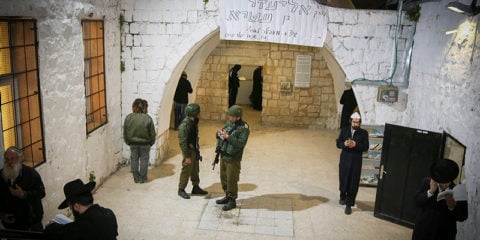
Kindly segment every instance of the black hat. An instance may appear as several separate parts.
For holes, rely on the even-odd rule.
[[[440,159],[435,162],[431,165],[430,172],[431,178],[435,181],[439,183],[446,183],[451,182],[456,179],[459,173],[459,168],[457,164],[457,163],[452,160],[448,159]]]
[[[78,179],[72,181],[65,184],[64,189],[64,193],[66,198],[58,207],[58,209],[63,209],[67,207],[68,207],[68,202],[70,201],[77,196],[78,196],[84,193],[89,192],[89,193],[95,188],[96,182],[93,181],[86,184],[84,184],[82,180]]]

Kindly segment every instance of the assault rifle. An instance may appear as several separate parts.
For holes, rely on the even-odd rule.
[[[212,164],[212,170],[214,170],[216,165],[217,164],[219,163],[220,153],[221,155],[221,150],[217,147],[215,151],[216,155],[215,154],[214,162]]]
[[[220,159],[219,159],[222,153],[222,147],[224,146],[225,142],[220,136],[221,136],[221,131],[218,131],[217,134],[217,143],[215,151],[216,155],[215,154],[214,162],[212,164],[212,170],[214,170],[216,165],[217,164],[218,164]],[[223,129],[222,130],[223,132]]]

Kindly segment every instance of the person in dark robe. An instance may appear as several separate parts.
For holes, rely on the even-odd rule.
[[[241,68],[241,65],[237,64],[236,64],[230,69],[229,74],[228,84],[229,94],[229,107],[230,107],[236,104],[236,100],[238,92],[238,89],[240,85],[240,81],[239,79],[238,72]]]
[[[253,82],[252,91],[250,97],[251,104],[254,109],[258,111],[262,111],[262,101],[263,81],[262,71],[263,67],[259,66],[254,70],[253,75]]]
[[[183,71],[180,78],[178,83],[177,86],[174,97],[174,129],[177,130],[180,124],[185,117],[185,115],[184,110],[188,103],[188,94],[191,94],[193,91],[191,84],[187,78],[187,72]]]
[[[462,222],[468,218],[468,204],[466,199],[460,199],[460,196],[456,196],[455,191],[451,194],[446,194],[444,199],[436,197],[442,192],[447,193],[456,186],[453,182],[457,177],[459,173],[459,167],[453,160],[447,159],[440,159],[432,164],[430,171],[430,177],[424,178],[421,183],[414,197],[415,204],[418,210],[412,237],[413,240],[452,240],[456,239],[457,228],[456,227],[457,221]]]
[[[113,240],[117,239],[118,233],[118,227],[116,217],[112,210],[102,207],[94,202],[93,196],[91,192],[95,187],[96,183],[92,181],[85,184],[79,178],[64,185],[64,192],[66,199],[59,205],[58,209],[64,209],[69,207],[74,217],[74,221],[64,224],[53,222],[46,226],[45,232],[46,236],[46,239],[55,240]]]
[[[354,111],[354,110],[357,106],[357,102],[352,88],[350,83],[347,83],[346,86],[351,88],[345,90],[342,95],[340,100],[340,104],[344,105],[343,106],[342,110],[340,128],[346,127],[350,125],[350,116]]]
[[[0,219],[3,225],[7,229],[38,231],[43,231],[42,219],[44,213],[42,201],[46,194],[44,185],[41,177],[35,169],[23,164],[23,150],[14,146],[10,146],[4,153],[4,165],[0,172]]]
[[[356,112],[351,115],[351,122],[349,126],[342,128],[340,133],[336,141],[337,148],[342,149],[340,156],[339,169],[339,181],[340,199],[339,201],[340,205],[346,205],[344,213],[350,215],[352,212],[351,207],[355,205],[356,196],[358,192],[363,158],[362,160],[363,151],[364,152],[368,150],[369,146],[368,132],[360,127],[361,125],[361,116]]]

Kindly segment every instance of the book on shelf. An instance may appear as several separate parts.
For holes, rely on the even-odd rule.
[[[379,159],[377,160],[381,159],[381,153],[379,152],[369,152],[366,154],[366,158],[373,159]]]
[[[371,143],[369,146],[369,150],[372,151],[381,151],[383,146],[383,144],[381,143]]]
[[[368,129],[369,135],[369,137],[383,137],[384,135],[384,131],[379,129],[371,128],[373,129]]]

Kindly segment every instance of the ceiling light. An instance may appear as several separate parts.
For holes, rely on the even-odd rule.
[[[463,4],[459,2],[452,2],[448,3],[447,8],[455,12],[465,14],[469,16],[474,16],[480,13],[480,7],[477,7],[476,4],[477,0],[472,0],[471,6]]]

